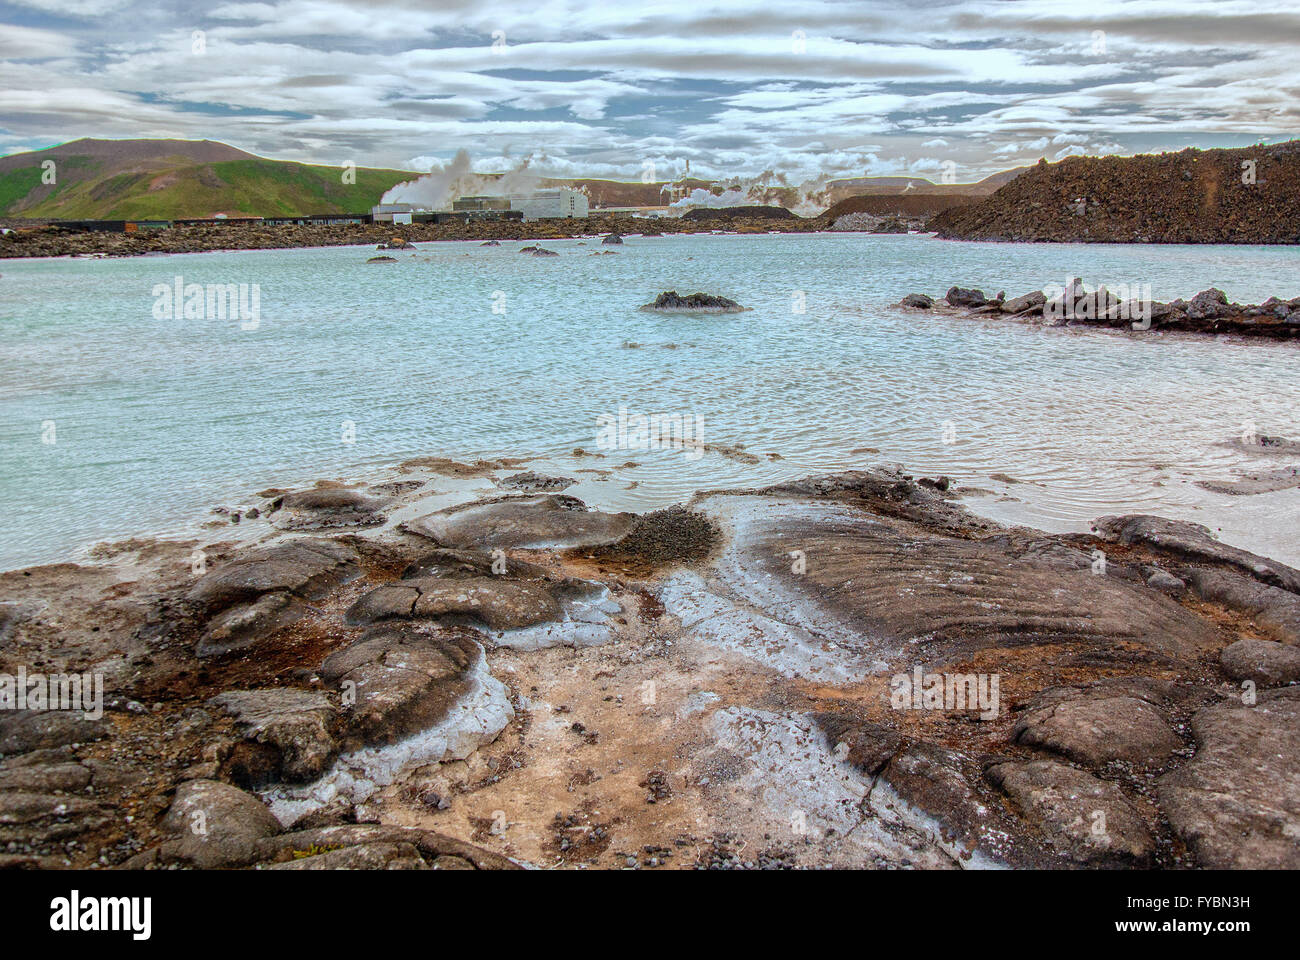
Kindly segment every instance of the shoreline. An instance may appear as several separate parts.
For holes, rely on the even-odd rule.
[[[177,226],[147,233],[63,232],[47,228],[7,234],[0,238],[0,259],[34,259],[102,253],[108,256],[137,256],[146,254],[288,249],[379,244],[399,235],[409,242],[567,239],[607,234],[650,236],[731,232],[747,234],[830,232],[823,221],[816,219],[751,218],[700,220],[673,218],[592,217],[580,220],[492,221],[446,223],[384,224],[357,224],[326,226],[263,226],[223,225]]]
[[[438,502],[447,506],[510,489],[493,485],[510,474],[529,472],[564,475],[572,480],[565,493],[577,495],[596,509],[648,513],[731,488],[734,484],[769,485],[793,481],[807,472],[840,472],[862,469],[871,462],[898,464],[888,451],[832,456],[825,462],[789,467],[784,456],[766,453],[759,462],[772,469],[714,486],[704,485],[677,493],[638,496],[641,480],[631,479],[586,450],[581,455],[566,448],[547,453],[523,454],[506,450],[470,451],[464,458],[378,455],[338,468],[323,481],[310,463],[282,469],[258,484],[232,477],[223,486],[228,492],[197,506],[185,519],[141,529],[134,526],[81,538],[80,542],[31,560],[13,559],[0,568],[0,575],[38,566],[94,562],[120,544],[140,541],[253,542],[272,533],[263,516],[266,489],[296,489],[318,482],[358,489],[383,488],[419,477],[440,487]],[[1253,459],[1225,474],[1222,469],[1184,473],[1183,481],[1212,492],[1238,495],[1219,505],[1176,504],[1171,514],[1201,522],[1257,551],[1268,552],[1273,539],[1261,530],[1260,513],[1267,514],[1269,496],[1300,488],[1300,477],[1288,476],[1286,484],[1250,489],[1267,471],[1296,457],[1300,443],[1261,434],[1255,446],[1244,446],[1239,439],[1222,443],[1225,448],[1250,453]],[[974,516],[1005,525],[1036,527],[1056,536],[1085,531],[1091,518],[1061,516],[1053,511],[1055,501],[1045,481],[1017,469],[1014,477],[992,464],[958,470],[932,457],[911,458],[921,470],[951,474],[952,492]],[[1093,510],[1147,510],[1139,497],[1127,506],[1103,498]],[[704,453],[731,462],[737,448],[720,443]],[[451,475],[423,469],[418,463],[456,464]],[[1152,477],[1168,478],[1170,463],[1153,467]],[[1300,553],[1281,552],[1279,559],[1300,565]]]
[[[973,515],[942,479],[880,467],[693,495],[684,505],[638,514],[595,511],[519,459],[471,462],[417,456],[384,484],[337,483],[260,491],[259,534],[207,543],[136,538],[105,546],[93,564],[55,564],[0,573],[0,672],[102,675],[109,697],[102,720],[38,711],[0,715],[0,809],[17,802],[39,815],[1,831],[7,864],[31,866],[415,866],[445,856],[485,869],[515,865],[622,868],[896,866],[1291,866],[1297,852],[1272,814],[1253,806],[1261,790],[1283,795],[1274,761],[1248,752],[1231,773],[1232,807],[1199,754],[1247,716],[1267,743],[1294,736],[1300,689],[1278,681],[1300,667],[1300,571],[1220,542],[1195,524],[1137,516],[1099,518],[1088,533],[1050,534]],[[899,706],[890,688],[914,670],[1000,677],[1001,705],[984,703],[981,723],[966,708]],[[1034,798],[1039,789],[1075,791],[1103,804],[1115,831],[1099,838]],[[197,803],[217,828],[217,842],[188,836],[183,817]],[[1260,706],[1233,706],[1232,676],[1258,681]],[[389,656],[430,664],[428,674],[383,668]],[[800,757],[797,783],[770,775]],[[365,693],[354,707],[345,694],[352,681]],[[6,793],[14,769],[27,793]],[[1061,726],[1069,708],[1084,726]]]
[[[593,215],[584,220],[488,221],[444,223],[386,224],[354,224],[327,226],[272,226],[224,225],[174,226],[169,229],[130,234],[102,232],[64,232],[55,224],[20,226],[0,237],[0,260],[90,256],[125,257],[164,253],[224,252],[378,245],[398,234],[410,242],[522,241],[585,238],[609,234],[643,237],[712,234],[819,234],[877,236],[924,235],[940,240],[965,243],[1050,244],[1088,244],[1100,246],[1198,246],[1289,247],[1297,244],[1242,242],[1222,244],[1184,239],[1128,241],[1082,237],[1053,240],[1021,240],[947,235],[918,221],[910,231],[835,230],[825,216],[805,218],[723,217],[690,221],[680,217],[645,218]]]

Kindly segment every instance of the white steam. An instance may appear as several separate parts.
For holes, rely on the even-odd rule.
[[[381,203],[408,203],[417,209],[436,210],[448,209],[454,199],[464,196],[513,194],[530,195],[542,187],[541,178],[527,171],[533,159],[527,156],[516,168],[503,174],[484,174],[473,172],[469,153],[462,149],[451,160],[440,167],[436,166],[427,174],[415,180],[400,183],[384,194]]]

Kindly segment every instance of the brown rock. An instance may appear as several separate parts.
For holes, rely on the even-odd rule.
[[[1041,830],[1049,845],[1068,859],[1079,864],[1141,866],[1149,863],[1154,851],[1154,842],[1149,830],[1118,787],[1077,769],[1052,761],[1041,760],[1022,763],[1000,763],[989,768],[985,775],[1010,798],[1025,819]]]
[[[1153,705],[1137,698],[1120,696],[1070,700],[1028,711],[1015,726],[1012,736],[1019,743],[1060,754],[1078,762],[1096,767],[1113,760],[1132,761],[1161,761],[1184,745]]]
[[[247,740],[272,747],[276,754],[275,770],[278,778],[294,781],[312,780],[323,773],[337,751],[336,732],[339,725],[336,708],[324,694],[291,688],[272,688],[263,690],[229,691],[212,698],[209,702],[235,718],[237,731]]]
[[[563,495],[538,495],[507,498],[452,507],[409,522],[406,526],[411,532],[428,537],[443,546],[458,548],[563,548],[594,546],[613,543],[629,531],[634,520],[633,514],[611,514],[587,510],[582,501]]]
[[[367,745],[392,743],[440,721],[469,687],[469,672],[483,654],[473,631],[465,628],[442,628],[432,632],[420,632],[406,625],[386,624],[369,629],[358,641],[328,657],[319,670],[321,678],[341,688],[346,684],[354,685],[355,703],[344,706],[349,738]]]
[[[1251,680],[1261,687],[1275,687],[1300,681],[1300,649],[1272,641],[1250,638],[1246,638],[1226,646],[1221,655],[1221,662],[1226,673],[1235,680]]]
[[[181,784],[160,827],[174,838],[161,855],[164,860],[189,862],[202,869],[251,863],[255,842],[278,834],[282,827],[267,807],[256,797],[231,785],[211,780],[192,780]]]
[[[1194,852],[1200,866],[1212,869],[1300,869],[1300,764],[1300,687],[1263,692],[1254,706],[1227,704],[1204,708],[1193,717],[1192,728],[1199,749],[1188,765],[1161,778],[1159,798],[1173,828]]]

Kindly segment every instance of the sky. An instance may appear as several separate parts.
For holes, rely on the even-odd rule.
[[[0,154],[40,148],[80,137],[217,139],[261,155],[308,162],[428,170],[465,149],[478,173],[527,167],[541,175],[664,180],[684,173],[719,179],[777,173],[793,183],[843,176],[911,175],[964,182],[1045,157],[1243,145],[1291,138],[1300,127],[1300,1],[1177,0],[826,2],[803,0],[649,0],[642,2],[446,0],[290,0],[136,3],[125,0],[0,0]]]

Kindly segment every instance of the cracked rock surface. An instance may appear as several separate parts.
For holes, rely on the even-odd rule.
[[[939,481],[885,467],[701,495],[680,506],[643,515],[600,512],[563,493],[500,494],[551,482],[518,459],[465,464],[425,457],[404,463],[389,483],[265,492],[269,514],[245,518],[209,541],[135,539],[97,548],[89,561],[0,573],[0,672],[86,672],[103,678],[102,712],[32,709],[0,713],[0,866],[104,868],[493,869],[521,866],[628,869],[849,867],[1294,868],[1300,865],[1300,694],[1296,634],[1300,571],[1217,540],[1204,527],[1158,516],[1102,517],[1092,533],[1053,535],[973,517]]]

